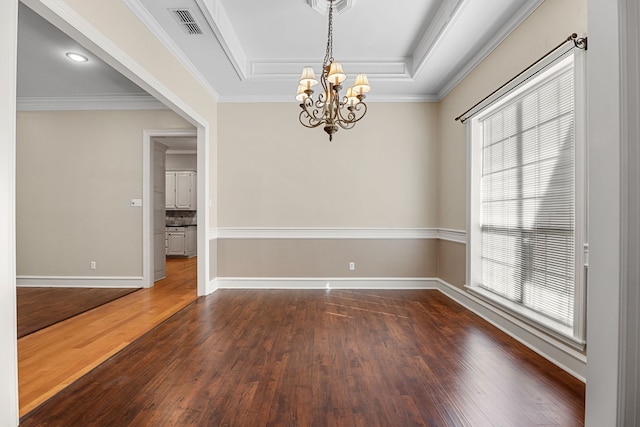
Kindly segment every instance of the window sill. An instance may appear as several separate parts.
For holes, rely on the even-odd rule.
[[[584,351],[586,345],[585,341],[573,336],[572,328],[554,321],[542,315],[499,296],[477,286],[472,286],[466,285],[467,290],[472,294],[485,302],[506,313],[518,319],[548,335],[579,351]]]

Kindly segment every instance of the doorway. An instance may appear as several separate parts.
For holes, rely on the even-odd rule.
[[[198,227],[198,211],[199,207],[197,190],[198,186],[198,165],[197,132],[193,130],[172,130],[146,130],[143,134],[143,150],[144,154],[143,173],[145,180],[143,197],[149,201],[143,212],[143,241],[145,246],[143,263],[145,287],[151,287],[156,282],[166,277],[166,255],[173,255],[168,252],[168,220],[173,223],[175,229],[181,228],[181,232],[175,231],[176,236],[183,232],[182,238],[184,253],[175,256],[191,257],[198,254],[198,242],[202,233],[196,231]],[[189,205],[179,204],[167,205],[165,177],[168,171],[176,174],[177,170],[189,175],[188,190],[192,197],[187,197]],[[174,181],[171,190],[176,190]]]

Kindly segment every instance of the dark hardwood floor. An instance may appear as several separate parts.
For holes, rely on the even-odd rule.
[[[18,287],[16,291],[17,301],[17,334],[19,338],[107,303],[133,292],[139,289],[85,288]]]
[[[221,290],[195,301],[23,418],[23,426],[452,426],[583,426],[585,385],[437,291],[399,291]]]

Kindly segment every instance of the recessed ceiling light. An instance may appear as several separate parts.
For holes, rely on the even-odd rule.
[[[85,56],[78,53],[72,52],[67,52],[66,55],[68,58],[74,61],[79,62],[87,62],[88,60],[89,59]]]

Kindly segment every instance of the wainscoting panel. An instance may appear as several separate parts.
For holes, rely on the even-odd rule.
[[[241,277],[284,278],[288,277],[319,278],[334,277],[347,278],[352,277],[365,278],[369,277],[384,278],[414,278],[437,277],[437,239],[272,239],[254,239],[250,238],[238,239],[219,238],[217,242],[218,250],[218,278]],[[350,263],[354,263],[354,269],[350,270]]]
[[[439,278],[450,284],[463,289],[466,283],[466,244],[449,240],[438,240],[437,252],[438,256],[437,265],[438,270],[437,274]]]

